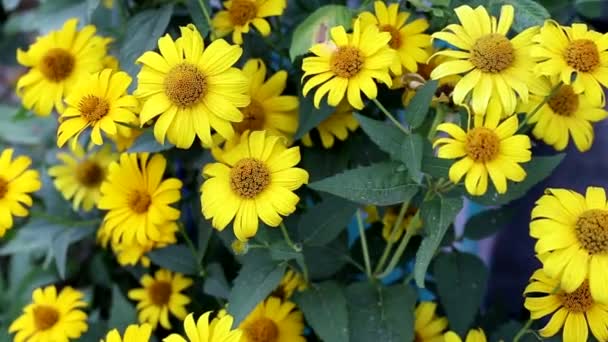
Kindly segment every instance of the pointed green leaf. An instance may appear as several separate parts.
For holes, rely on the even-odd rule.
[[[298,234],[303,243],[309,245],[324,245],[334,240],[345,228],[354,214],[358,206],[354,203],[335,196],[326,196],[323,201],[303,214],[298,224]]]
[[[321,101],[319,109],[315,108],[313,102],[313,95],[311,91],[308,95],[308,97],[300,96],[299,103],[299,120],[298,129],[295,135],[295,140],[302,138],[307,133],[316,127],[327,118],[334,113],[335,109],[327,104],[326,101]]]
[[[98,227],[65,227],[62,232],[56,235],[52,242],[52,251],[60,278],[65,280],[68,248],[72,244],[94,234],[97,228]]]
[[[394,125],[395,124],[375,120],[359,114],[354,114],[362,129],[377,146],[383,151],[389,154],[392,159],[398,161],[403,159],[403,144],[406,137],[406,134]]]
[[[176,272],[188,275],[196,275],[198,271],[197,261],[187,246],[183,245],[169,245],[169,246],[159,249],[152,250],[147,254],[153,263],[157,265],[170,270]]]
[[[122,331],[129,325],[137,321],[136,311],[132,303],[125,298],[117,284],[112,287],[112,301],[110,309],[110,314],[108,324],[112,329],[116,328]]]
[[[536,25],[543,25],[544,21],[550,18],[550,13],[541,5],[537,1],[531,0],[490,0],[489,7],[491,12],[498,15],[502,6],[507,5],[512,5],[515,11],[512,29],[519,32]]]
[[[409,124],[412,129],[418,128],[424,121],[428,113],[433,96],[434,96],[438,86],[438,81],[434,80],[431,80],[421,87],[417,89],[415,95],[410,102],[406,109],[405,119]]]
[[[469,218],[465,226],[464,235],[466,238],[474,240],[480,240],[492,235],[514,216],[513,210],[507,207],[492,209],[485,210]]]
[[[324,341],[345,342],[349,342],[349,333],[347,307],[346,299],[342,288],[335,281],[328,281],[320,284],[312,284],[306,291],[297,293],[294,298],[294,300],[302,311],[307,321],[318,336]]]
[[[403,143],[403,147],[402,160],[405,164],[408,170],[411,179],[415,181],[416,183],[420,183],[422,179],[422,175],[421,171],[422,167],[423,153],[425,141],[423,137],[418,134],[411,134],[405,136]]]

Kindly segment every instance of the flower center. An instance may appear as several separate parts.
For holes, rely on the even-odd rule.
[[[103,181],[104,177],[104,171],[101,166],[95,162],[90,160],[85,160],[78,165],[76,169],[76,178],[80,184],[91,188],[96,187]]]
[[[484,163],[492,160],[499,154],[500,139],[492,130],[482,127],[477,127],[468,132],[465,147],[466,152],[469,157],[475,161]]]
[[[564,307],[570,312],[586,312],[593,306],[594,302],[591,296],[588,280],[585,280],[578,289],[571,293],[562,293],[560,296]]]
[[[109,110],[109,105],[106,100],[96,96],[92,95],[87,95],[81,99],[79,104],[79,108],[81,115],[84,119],[90,123],[96,122],[103,118],[107,114]]]
[[[358,48],[348,46],[344,46],[338,48],[331,57],[330,61],[330,65],[331,69],[337,76],[345,78],[349,78],[354,76],[363,68],[364,60],[362,54]]]
[[[50,306],[44,305],[37,305],[33,310],[34,322],[37,330],[47,330],[51,328],[56,324],[59,319],[59,312],[54,308]]]
[[[591,254],[596,254],[608,252],[608,210],[591,209],[586,211],[578,217],[575,227],[575,232],[578,240],[583,247]]]
[[[4,198],[4,196],[8,193],[9,183],[4,178],[0,177],[0,199]]]
[[[196,66],[186,63],[182,63],[172,68],[167,74],[165,81],[165,93],[172,103],[182,108],[189,107],[199,102],[206,93],[207,91],[207,80],[205,76]]]
[[[279,335],[279,330],[276,324],[271,319],[265,318],[260,318],[248,326],[245,330],[249,342],[277,342]]]
[[[597,46],[593,41],[586,39],[579,39],[571,42],[566,49],[564,56],[567,64],[576,70],[582,72],[590,72],[596,69],[600,63],[600,58]]]
[[[494,33],[483,36],[476,41],[471,51],[471,55],[470,60],[473,65],[484,72],[491,73],[498,73],[507,68],[513,63],[515,57],[512,43],[503,35]]]
[[[141,214],[147,212],[148,209],[151,203],[151,196],[147,193],[142,191],[136,190],[130,194],[128,200],[128,204],[131,209],[136,213]]]
[[[170,283],[166,281],[156,281],[148,287],[148,293],[151,301],[154,305],[159,306],[168,305],[172,292],[172,287]]]
[[[577,94],[573,90],[571,86],[566,85],[562,85],[556,94],[548,100],[548,104],[555,114],[568,117],[575,113],[577,111],[579,104],[579,98]]]
[[[230,8],[228,11],[231,22],[235,25],[242,26],[248,22],[256,18],[257,12],[257,8],[254,1],[246,0],[233,0]]]
[[[263,129],[265,121],[265,115],[263,106],[257,101],[252,99],[249,105],[241,110],[244,116],[242,121],[234,124],[234,128],[238,133],[242,133],[248,130],[254,131]]]
[[[74,68],[75,60],[72,54],[65,50],[60,48],[53,48],[48,50],[41,60],[39,67],[42,74],[49,80],[55,82],[59,82],[70,76]]]
[[[391,34],[391,39],[389,42],[389,46],[394,49],[398,49],[401,45],[402,44],[401,40],[401,36],[399,32],[394,26],[390,25],[384,25],[380,27],[380,31],[385,32],[387,32]]]
[[[270,172],[264,163],[256,159],[250,158],[245,158],[236,163],[236,164],[232,169],[230,175],[230,185],[232,190],[241,197],[250,199],[255,197],[263,191],[270,184]]]

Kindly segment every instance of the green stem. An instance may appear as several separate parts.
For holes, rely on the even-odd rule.
[[[533,322],[532,318],[530,318],[526,323],[518,332],[515,336],[513,340],[513,342],[518,342],[528,331]]]
[[[410,134],[409,130],[402,125],[377,99],[372,99],[372,100],[381,111],[401,130],[406,134]]]
[[[214,32],[211,18],[206,6],[203,0],[198,0],[198,2],[201,8],[206,21],[207,21],[208,27],[209,25],[210,39],[213,41],[215,38],[215,34]]]
[[[297,244],[293,242],[293,241],[290,237],[287,229],[284,223],[285,222],[281,222],[280,227],[282,233],[285,241],[293,250],[297,252],[301,252],[302,247],[297,246]]]
[[[372,275],[371,269],[371,265],[368,247],[362,219],[361,214],[359,210],[357,210],[356,214],[359,233],[360,235],[360,240],[364,259],[365,267],[365,272],[369,279],[371,279]]]
[[[446,111],[443,105],[439,103],[436,108],[436,111],[435,116],[428,134],[427,137],[429,141],[433,141],[435,137],[437,130],[437,126],[443,122],[445,118],[446,114]]]
[[[394,239],[396,238],[396,234],[403,221],[403,219],[409,205],[409,201],[403,203],[401,207],[396,221],[391,232],[389,239],[381,257],[374,271],[376,275],[384,267],[390,253],[394,244]]]
[[[184,238],[184,239],[194,258],[194,259],[198,261],[196,262],[198,271],[199,272],[199,276],[204,277],[205,275],[205,271],[202,266],[200,262],[198,262],[199,258],[199,256],[195,247],[192,241],[185,230],[185,229],[183,225],[184,224],[178,223],[178,225],[180,232]]]
[[[381,273],[376,277],[380,279],[385,277],[389,275],[394,269],[397,265],[407,246],[411,238],[411,237],[415,235],[414,228],[415,223],[419,221],[419,215],[420,211],[419,210],[412,219],[407,227],[405,235],[401,241],[398,247],[390,261],[388,267]]]
[[[531,117],[535,114],[553,97],[559,90],[563,84],[564,83],[560,81],[550,92],[533,110],[533,111],[527,114],[524,119],[520,124],[518,128],[518,131],[525,126]]]

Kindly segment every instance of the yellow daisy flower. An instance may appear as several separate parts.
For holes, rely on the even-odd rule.
[[[481,329],[471,329],[467,334],[465,342],[487,342],[487,339],[483,330]],[[444,334],[444,342],[462,342],[462,340],[454,331],[450,331]]]
[[[126,151],[134,144],[138,137],[144,133],[144,130],[140,129],[136,129],[121,125],[117,125],[117,134],[113,135],[108,135],[108,138],[114,142],[117,151],[122,152]]]
[[[541,269],[534,272],[524,292],[526,296],[524,305],[531,313],[531,318],[536,320],[551,314],[551,319],[539,332],[541,336],[547,338],[555,335],[563,328],[563,342],[569,342],[588,341],[588,332],[589,328],[598,341],[608,341],[608,305],[599,303],[592,298],[590,291],[589,282],[585,280],[575,291],[569,293],[560,288],[560,279],[550,277]]]
[[[342,101],[336,108],[334,112],[331,114],[316,127],[323,147],[327,149],[332,148],[336,140],[344,141],[349,137],[349,132],[353,132],[360,126],[353,114],[353,108],[349,105],[347,101]],[[301,140],[303,145],[309,147],[313,147],[313,142],[310,133],[306,133]]]
[[[210,312],[207,312],[200,316],[195,325],[193,314],[189,314],[184,321],[184,329],[188,340],[179,335],[174,333],[163,339],[163,342],[241,342],[242,332],[240,329],[232,329],[233,321],[233,317],[227,314],[223,314],[221,317],[217,317],[210,322],[209,321]]]
[[[32,302],[23,309],[23,314],[12,323],[9,328],[9,333],[15,333],[14,342],[38,341],[61,341],[76,340],[88,329],[87,322],[87,314],[80,309],[88,306],[83,300],[84,294],[70,287],[65,287],[58,293],[56,287],[52,285],[44,288],[39,288],[33,291]]]
[[[91,211],[97,204],[101,195],[100,190],[101,184],[105,180],[110,163],[118,159],[118,155],[112,152],[110,146],[105,146],[88,154],[80,144],[76,144],[71,153],[61,152],[57,153],[57,158],[63,163],[52,167],[48,169],[48,174],[54,178],[54,185],[62,194],[65,199],[73,201],[73,210],[78,211],[81,205],[84,211]]]
[[[564,150],[567,146],[571,137],[578,150],[582,152],[589,150],[593,144],[594,132],[591,122],[597,122],[604,119],[608,116],[608,112],[604,110],[602,104],[590,97],[588,92],[576,91],[569,85],[561,85],[558,91],[527,121],[531,124],[535,124],[532,132],[535,137],[554,147],[558,151]],[[528,104],[521,104],[521,112],[531,113],[551,92],[559,83],[555,77],[553,82],[543,78],[537,81],[539,90],[538,95],[531,95]]]
[[[256,307],[239,326],[243,333],[242,342],[277,341],[302,342],[307,342],[303,336],[304,330],[303,314],[296,308],[295,302],[285,301],[275,297],[270,297],[256,306]]]
[[[461,24],[450,25],[443,31],[434,33],[432,37],[443,41],[457,48],[440,51],[435,54],[451,58],[435,68],[431,74],[431,79],[439,79],[449,75],[462,74],[462,78],[455,86],[453,95],[454,103],[464,104],[467,97],[470,93],[473,112],[501,116],[508,116],[514,113],[519,100],[527,103],[529,90],[527,83],[532,77],[533,61],[530,57],[530,50],[533,35],[538,31],[537,27],[529,28],[511,39],[506,37],[514,18],[513,5],[502,5],[500,19],[490,16],[484,7],[480,6],[474,9],[464,4],[454,10]]]
[[[111,41],[111,39],[95,36],[96,28],[92,25],[88,25],[77,31],[78,20],[74,18],[66,21],[60,30],[50,32],[45,36],[37,38],[36,42],[29,46],[28,51],[17,50],[17,61],[22,65],[29,68],[28,72],[19,79],[16,86],[17,94],[22,98],[23,106],[39,115],[49,115],[54,107],[61,113],[64,108],[63,99],[75,86],[79,79],[95,72],[102,70],[102,61],[106,54],[107,46]]]
[[[214,32],[220,37],[226,36],[232,31],[232,41],[240,46],[243,42],[242,34],[250,31],[250,25],[252,25],[265,37],[269,35],[271,31],[270,25],[265,18],[273,16],[278,16],[282,15],[287,5],[287,0],[231,0],[222,2],[226,9],[218,12],[212,21]]]
[[[383,32],[387,32],[391,34],[391,38],[388,44],[393,49],[397,51],[398,56],[394,60],[391,70],[396,74],[400,74],[402,67],[412,72],[417,72],[418,63],[423,63],[427,61],[430,56],[426,49],[431,46],[431,36],[423,33],[429,26],[428,20],[422,18],[416,19],[406,24],[411,15],[409,12],[399,12],[399,4],[395,3],[387,5],[382,1],[375,1],[374,6],[375,14],[368,12],[364,12],[360,14],[361,23],[363,27],[370,25],[375,25]]]
[[[437,130],[445,132],[451,136],[437,139],[434,143],[434,147],[439,146],[437,157],[447,159],[460,159],[450,167],[449,178],[456,185],[466,173],[465,184],[466,190],[472,195],[483,195],[487,191],[488,179],[488,174],[498,193],[502,194],[507,191],[507,180],[518,182],[524,181],[527,172],[518,164],[527,162],[531,160],[531,143],[528,135],[516,134],[518,126],[518,120],[516,116],[512,116],[498,125],[497,117],[486,116],[483,124],[477,120],[474,128],[465,132],[458,126],[452,123],[445,123],[438,125]]]
[[[79,136],[86,128],[91,127],[91,141],[96,145],[103,145],[102,131],[109,135],[116,135],[119,123],[130,124],[138,121],[134,112],[139,104],[135,97],[127,94],[127,90],[131,82],[131,77],[125,72],[114,72],[108,68],[101,72],[82,78],[68,95],[65,100],[67,107],[59,119],[60,123],[57,133],[57,146],[62,147],[70,138],[75,137],[73,141],[77,142]]]
[[[303,291],[307,288],[307,284],[301,274],[290,269],[284,275],[280,283],[277,288],[273,291],[271,295],[285,300],[291,298],[294,293]]]
[[[403,235],[409,226],[411,221],[415,216],[418,210],[418,209],[412,206],[408,207],[402,220],[400,227],[398,227],[396,232],[393,232],[394,226],[399,216],[400,206],[390,206],[392,207],[387,207],[382,218],[383,227],[382,232],[383,238],[387,241],[395,242],[399,240]],[[414,223],[412,228],[417,230],[422,227],[422,223],[419,219]]]
[[[531,51],[533,57],[540,59],[534,70],[537,74],[549,76],[559,76],[562,82],[573,87],[578,93],[584,90],[593,99],[601,99],[602,106],[604,102],[604,93],[601,86],[608,87],[608,34],[603,34],[588,29],[586,24],[576,23],[569,27],[562,27],[556,22],[548,19],[533,40],[539,45],[534,46]],[[575,76],[572,82],[573,72]]]
[[[246,132],[239,145],[223,154],[221,163],[206,164],[202,172],[206,178],[201,188],[202,213],[206,219],[212,219],[213,227],[222,231],[234,217],[234,233],[238,239],[244,241],[256,234],[258,227],[258,218],[270,227],[277,227],[282,221],[281,215],[286,216],[294,212],[300,198],[292,192],[308,181],[308,173],[303,169],[294,167],[300,162],[299,147],[286,148],[284,137],[268,136],[264,130],[250,133]]]
[[[128,292],[128,297],[133,300],[138,301],[137,308],[139,312],[138,317],[140,323],[149,323],[154,331],[159,324],[166,329],[171,329],[171,324],[169,320],[169,313],[181,320],[183,320],[188,315],[185,306],[190,303],[190,298],[180,292],[192,285],[192,280],[178,273],[174,273],[167,270],[161,269],[155,272],[154,277],[146,274],[141,277],[140,281],[142,288],[133,289]]]
[[[591,294],[594,300],[608,304],[608,237],[608,206],[604,189],[596,187],[588,187],[585,196],[573,191],[565,189],[547,189],[532,211],[532,221],[530,225],[530,235],[538,240],[535,246],[535,250],[540,256],[543,262],[543,267],[547,275],[553,278],[559,279],[561,288],[567,292],[576,291],[588,278]]]
[[[328,93],[328,104],[335,107],[346,97],[351,106],[361,110],[364,106],[361,96],[361,90],[370,99],[375,99],[377,95],[377,87],[373,79],[378,79],[390,87],[392,82],[388,69],[396,58],[396,51],[390,48],[388,44],[391,39],[391,34],[387,32],[380,32],[374,24],[362,28],[358,18],[354,23],[353,34],[347,34],[343,26],[334,27],[330,30],[331,38],[330,42],[316,44],[308,50],[316,56],[304,58],[302,66],[304,73],[302,80],[309,76],[313,76],[304,83],[303,93],[305,97],[314,86],[322,85],[315,91],[314,102],[315,107],[319,108],[321,99]]]
[[[117,58],[111,55],[107,55],[102,61],[103,65],[103,69],[110,69],[116,72],[120,71],[119,64],[119,62]]]
[[[415,323],[414,321],[415,339],[416,342],[443,342],[444,340],[443,334],[448,326],[448,322],[447,318],[437,316],[436,313],[437,304],[433,302],[422,302],[415,308]]]
[[[110,331],[102,342],[148,342],[150,339],[152,330],[150,324],[144,324],[140,325],[130,324],[126,329],[123,337],[122,338],[117,328]]]
[[[233,123],[234,128],[238,136],[248,130],[252,131],[259,130],[266,130],[269,135],[274,135],[283,136],[289,140],[297,130],[298,122],[298,98],[295,96],[281,95],[286,88],[287,72],[283,70],[278,71],[265,81],[266,73],[266,67],[263,61],[259,59],[251,59],[243,66],[243,73],[247,76],[250,81],[249,93],[251,100],[249,106],[241,109],[243,116],[243,120],[237,123]]]
[[[181,212],[170,205],[180,201],[182,182],[176,178],[162,179],[166,166],[166,160],[162,155],[158,154],[151,156],[147,153],[135,154],[122,153],[118,162],[110,164],[108,176],[101,186],[101,197],[98,203],[99,209],[108,210],[103,223],[112,236],[112,243],[117,244],[121,243],[132,244],[136,241],[142,245],[148,245],[150,241],[160,242],[167,239],[166,232],[161,227],[175,221],[179,218]]]
[[[160,53],[149,51],[143,54],[136,62],[144,64],[138,76],[138,86],[135,93],[143,102],[139,120],[142,126],[152,119],[158,116],[154,128],[155,139],[164,145],[165,137],[179,148],[189,148],[193,143],[196,135],[207,146],[212,146],[211,128],[227,140],[235,134],[231,122],[240,122],[244,118],[239,108],[249,106],[249,96],[246,95],[249,85],[248,79],[239,69],[232,67],[242,55],[242,49],[221,39],[215,40],[206,49],[200,34],[192,24],[181,28],[181,37],[174,41],[169,35],[159,38],[158,43]]]
[[[32,162],[30,158],[26,156],[18,156],[13,160],[14,149],[4,149],[0,154],[0,238],[4,236],[7,230],[13,227],[13,216],[20,217],[26,217],[29,213],[27,208],[31,206],[33,202],[30,193],[40,190],[41,184],[39,177],[39,173],[35,170],[28,169]]]

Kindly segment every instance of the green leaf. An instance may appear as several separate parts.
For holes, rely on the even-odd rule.
[[[418,192],[419,186],[412,182],[403,165],[395,162],[381,162],[368,166],[350,170],[310,184],[309,187],[313,189],[326,192],[362,204],[390,205],[409,200]]]
[[[432,154],[432,150],[428,154],[424,153],[421,165],[422,172],[431,176],[435,178],[448,178],[449,174],[449,170],[453,162],[452,160],[442,159],[436,157]]]
[[[18,7],[21,0],[2,0],[2,5],[5,11],[8,12],[13,10],[17,8]]]
[[[524,325],[520,322],[514,321],[510,321],[499,326],[491,335],[490,341],[495,341],[502,342],[513,341],[514,338]],[[523,335],[519,340],[521,342],[535,342],[539,341],[532,332],[534,331],[529,329],[529,333]],[[543,339],[543,341],[551,341],[551,339]],[[557,337],[561,337],[558,333]]]
[[[49,124],[48,118],[36,117],[28,117],[27,119],[19,120],[13,119],[22,111],[20,107],[0,104],[0,141],[13,144],[32,145],[38,145],[43,143],[45,139],[51,134],[54,129],[53,125]]]
[[[122,41],[118,55],[121,68],[133,77],[134,81],[129,88],[135,88],[136,78],[139,68],[136,64],[136,60],[145,52],[156,48],[158,40],[165,31],[173,12],[173,5],[167,5],[161,8],[142,11],[131,18],[126,25],[125,35]]]
[[[485,210],[469,218],[465,226],[464,235],[467,238],[474,240],[480,240],[492,235],[506,223],[513,215],[513,211],[508,208],[497,208],[493,209]]]
[[[593,19],[597,18],[601,18],[602,14],[605,14],[606,8],[606,2],[603,0],[575,0],[574,3],[575,8],[578,13],[587,18]]]
[[[254,309],[256,305],[262,301],[278,286],[285,271],[286,265],[285,263],[278,264],[267,257],[261,257],[259,258],[244,258],[245,262],[238,275],[234,281],[234,285],[228,299],[228,311],[234,318],[234,326],[238,326],[243,319]]]
[[[342,234],[335,240],[325,246],[304,246],[303,251],[304,258],[309,270],[309,276],[311,280],[320,279],[327,279],[343,268],[349,258],[348,253],[346,234]]]
[[[298,224],[298,234],[302,242],[307,245],[324,245],[334,240],[345,228],[354,214],[357,208],[357,204],[334,196],[326,196],[323,201],[303,214]]]
[[[415,280],[418,287],[424,288],[424,280],[429,265],[450,225],[458,213],[462,208],[462,198],[437,197],[422,204],[421,213],[422,220],[424,227],[426,233],[416,254],[416,259],[414,269]]]
[[[389,154],[390,158],[396,161],[402,161],[404,151],[402,147],[406,136],[407,135],[393,124],[376,120],[367,117],[359,114],[354,114],[362,129],[377,146],[383,151]]]
[[[24,226],[18,229],[14,237],[0,249],[0,256],[4,255],[8,255],[16,253],[23,253],[38,250],[48,250],[54,238],[65,229],[64,225],[52,223],[42,219],[32,219]]]
[[[196,275],[198,272],[198,267],[197,262],[189,248],[184,245],[171,245],[166,247],[148,252],[148,256],[154,264],[170,270],[176,272],[188,275]]]
[[[108,326],[115,328],[122,331],[130,324],[137,322],[136,311],[132,303],[125,298],[122,293],[118,285],[114,285],[112,289],[112,300],[108,322]]]
[[[552,174],[553,170],[559,165],[566,154],[562,153],[551,156],[543,156],[535,157],[529,162],[522,165],[527,174],[524,181],[517,183],[509,182],[506,194],[499,195],[493,187],[489,188],[486,194],[482,196],[470,197],[475,202],[483,205],[492,206],[497,206],[506,204],[522,197],[534,186]]]
[[[415,291],[406,285],[398,285],[387,288],[365,282],[358,282],[348,287],[346,291],[348,302],[350,337],[350,342],[367,342],[371,341],[394,342],[411,341],[415,338],[413,332],[414,312],[414,307],[417,297]]]
[[[160,152],[171,149],[175,146],[166,141],[161,145],[155,138],[152,129],[145,129],[143,134],[138,137],[133,144],[127,151],[131,153],[136,152],[144,152],[155,153]]]
[[[499,14],[500,10],[503,5],[512,5],[515,11],[514,16],[514,21],[512,27],[513,30],[520,32],[530,27],[543,24],[545,20],[550,18],[549,12],[541,5],[537,1],[531,0],[489,0],[489,8],[492,13]]]
[[[291,247],[283,240],[279,240],[271,243],[269,247],[269,252],[272,260],[281,261],[287,261],[297,259],[301,259],[303,255],[299,252],[297,252]]]
[[[480,259],[472,254],[455,252],[440,254],[436,259],[434,263],[433,272],[436,282],[438,294],[445,309],[450,323],[450,328],[456,331],[462,336],[466,333],[473,321],[478,311],[485,293],[488,276],[488,270]]]
[[[52,241],[52,251],[58,271],[60,278],[65,280],[68,248],[72,244],[81,240],[95,233],[98,227],[65,227],[62,232],[58,233],[56,237]]]
[[[334,113],[335,109],[327,104],[325,101],[321,101],[319,109],[315,108],[313,103],[312,94],[307,97],[300,95],[299,102],[299,122],[297,131],[294,139],[297,140],[303,137],[307,133],[316,127],[327,118]]]
[[[411,135],[406,135],[403,144],[403,151],[402,160],[405,164],[408,170],[411,179],[415,181],[416,183],[420,183],[422,179],[422,168],[423,152],[425,141],[421,135],[417,134],[409,134]]]
[[[312,284],[306,291],[297,293],[294,298],[294,300],[302,311],[307,321],[316,334],[324,341],[341,342],[349,342],[349,333],[347,307],[346,299],[342,288],[335,281],[328,281],[318,284]]]
[[[230,292],[230,288],[225,276],[224,271],[220,263],[210,263],[206,269],[207,273],[204,279],[203,292],[214,297],[225,299],[227,299]]]
[[[203,10],[201,5],[205,6],[207,10],[207,13],[211,13],[208,0],[187,0],[185,3],[192,19],[192,21],[196,27],[203,37],[207,36],[210,30],[211,23],[208,23],[206,19],[203,14]]]
[[[315,44],[324,42],[329,40],[329,32],[332,27],[343,25],[347,31],[351,28],[353,12],[348,7],[341,5],[327,5],[319,8],[298,25],[293,32],[289,54],[292,61],[301,55],[307,54],[309,49]]]
[[[416,90],[416,93],[406,108],[405,120],[407,121],[412,129],[418,128],[424,121],[429,111],[431,101],[435,93],[438,86],[438,80],[432,80]]]

